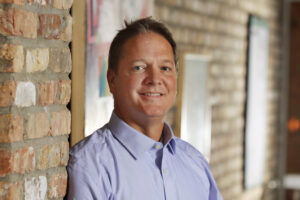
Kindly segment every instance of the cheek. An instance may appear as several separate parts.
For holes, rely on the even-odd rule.
[[[130,89],[128,90],[133,90],[138,88],[141,84],[142,82],[142,78],[138,76],[132,76],[130,77],[129,77],[125,85],[124,86],[124,87]]]
[[[170,91],[177,93],[177,78],[175,77],[170,78],[172,77],[168,78],[166,82],[167,82],[168,87]]]

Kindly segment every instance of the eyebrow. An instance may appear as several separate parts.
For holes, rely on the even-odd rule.
[[[140,59],[135,59],[130,62],[132,63],[141,62],[148,63],[147,59],[142,58]],[[163,59],[159,62],[165,63],[174,64],[175,66],[175,64],[174,60],[168,59]]]
[[[174,64],[174,61],[173,60],[165,59],[163,60],[162,61],[162,62],[167,63]]]
[[[131,61],[132,63],[139,62],[146,62],[146,60],[144,59],[136,59]]]

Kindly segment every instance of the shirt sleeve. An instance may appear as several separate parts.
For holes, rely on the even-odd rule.
[[[210,183],[209,196],[209,200],[223,200],[223,199],[220,192],[219,191],[216,183],[211,172],[208,162],[206,161],[204,157],[202,157],[202,160],[204,164],[206,173]]]
[[[211,176],[210,178],[210,189],[209,200],[223,200],[223,199],[220,193],[214,180]]]
[[[208,200],[223,200],[222,196],[213,177],[210,167],[207,161],[203,155],[194,147],[188,143],[184,141],[185,147],[184,151],[188,153],[188,154],[196,164],[197,165],[198,165],[200,170],[204,172],[207,179],[208,179],[209,185],[209,190],[206,190],[209,192],[208,196]]]
[[[88,162],[85,160],[81,160],[79,159],[75,160],[74,158],[70,157],[69,163],[67,168],[69,181],[68,190],[68,200],[111,200],[111,191],[110,182],[108,176],[105,172],[104,168],[100,166],[94,166],[94,162]]]

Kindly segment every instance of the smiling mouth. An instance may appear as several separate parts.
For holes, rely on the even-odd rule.
[[[163,94],[161,93],[151,93],[147,92],[149,93],[141,93],[141,95],[145,96],[154,97],[163,96]]]

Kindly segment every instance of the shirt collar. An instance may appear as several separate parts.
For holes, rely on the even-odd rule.
[[[176,152],[176,146],[175,137],[171,127],[166,123],[164,125],[163,132],[164,136],[163,140],[163,144],[168,147],[169,147],[170,150],[172,154],[175,154]]]
[[[138,131],[130,126],[125,122],[122,120],[113,112],[109,121],[108,126],[112,133],[129,152],[132,156],[136,159],[142,154],[152,148],[157,142],[143,134]],[[170,152],[173,154],[175,153],[175,142],[174,135],[171,128],[170,127],[166,122],[163,129],[164,139],[164,144],[169,147]]]

